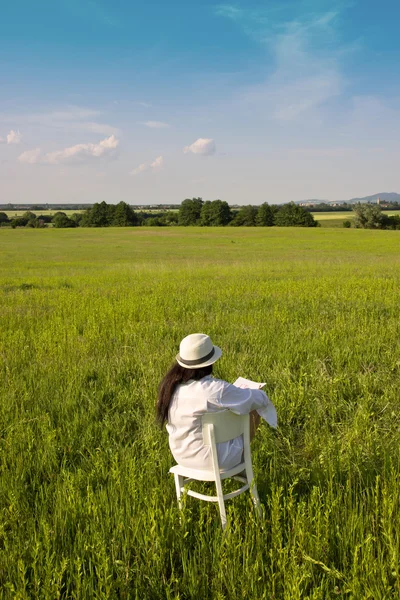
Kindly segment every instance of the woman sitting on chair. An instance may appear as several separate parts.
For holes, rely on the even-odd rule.
[[[202,417],[205,413],[229,409],[237,415],[251,414],[250,438],[253,437],[260,421],[257,409],[265,409],[272,403],[263,391],[256,389],[242,389],[226,382],[212,377],[212,366],[222,354],[221,349],[213,344],[209,336],[202,334],[191,334],[182,340],[179,353],[176,357],[176,362],[160,383],[157,406],[157,418],[161,425],[167,422],[166,428],[169,434],[169,445],[174,458],[180,466],[196,469],[208,469],[212,468],[210,447],[203,444]],[[242,461],[243,441],[241,436],[227,442],[217,444],[217,450],[219,466],[223,470],[231,469]]]

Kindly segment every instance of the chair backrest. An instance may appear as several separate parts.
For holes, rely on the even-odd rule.
[[[202,423],[203,441],[205,445],[209,446],[211,443],[210,432],[213,430],[216,443],[222,443],[238,437],[243,434],[246,440],[249,430],[249,415],[237,415],[229,410],[223,410],[210,413],[205,413],[202,417]],[[212,428],[208,427],[213,424]]]

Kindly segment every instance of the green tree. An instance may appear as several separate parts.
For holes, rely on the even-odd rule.
[[[384,215],[383,222],[383,228],[386,229],[396,230],[400,230],[400,216],[398,215],[394,215],[390,216]]]
[[[28,221],[23,217],[15,217],[15,218],[11,220],[11,226],[14,230],[17,227],[24,227],[27,225]]]
[[[86,210],[83,217],[81,221],[81,226],[96,227],[105,227],[110,226],[114,217],[115,205],[109,205],[104,201],[100,203],[95,203],[92,208]]]
[[[279,208],[275,215],[274,221],[276,226],[291,227],[295,226],[298,227],[315,227],[319,225],[311,213],[307,211],[302,207],[292,202],[287,204],[286,204]]]
[[[59,212],[54,215],[53,220],[53,224],[55,228],[71,228],[76,227],[76,222],[71,219],[64,213],[63,212]]]
[[[256,226],[256,222],[258,213],[258,209],[254,206],[248,205],[249,206],[244,206],[240,208],[236,215],[231,223],[234,226]]]
[[[36,214],[31,211],[26,211],[22,216],[22,218],[26,220],[27,223],[32,220],[36,219]]]
[[[138,219],[133,209],[126,203],[121,201],[119,204],[117,204],[114,210],[112,224],[114,226],[122,227],[138,225]]]
[[[226,225],[231,221],[232,217],[230,208],[227,202],[219,200],[212,201],[206,201],[203,205],[201,210],[200,221],[201,226],[222,226]]]
[[[4,224],[10,223],[9,222],[9,220],[7,214],[3,212],[0,212],[0,226]]]
[[[151,217],[147,219],[146,220],[144,224],[147,226],[158,227],[166,226],[167,224],[163,218],[164,217],[157,216],[159,217]]]
[[[358,203],[353,206],[353,210],[355,214],[354,223],[355,228],[380,229],[384,227],[384,216],[381,209],[379,205],[375,204],[364,204]]]
[[[256,226],[274,226],[274,210],[268,203],[264,203],[259,207],[256,219]]]
[[[173,226],[178,224],[178,212],[171,211],[167,211],[162,218],[164,222],[165,220],[165,225],[169,226]]]
[[[201,226],[211,226],[212,224],[212,202],[208,200],[207,199],[202,206],[200,216],[200,222]]]
[[[196,225],[200,223],[200,219],[203,202],[202,198],[193,198],[191,199],[185,199],[182,203],[179,210],[178,217],[178,221],[179,225],[186,226]]]
[[[211,226],[224,226],[230,223],[232,217],[231,210],[227,202],[218,199],[211,202]]]
[[[83,214],[81,213],[73,213],[70,218],[75,222],[77,228],[78,227],[79,227],[83,218]]]
[[[55,215],[44,214],[46,215],[40,214],[37,218],[37,220],[39,220],[46,224],[51,223],[54,216]]]

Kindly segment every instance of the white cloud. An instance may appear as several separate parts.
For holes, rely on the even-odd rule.
[[[20,132],[18,131],[11,130],[7,136],[7,144],[18,144],[21,142],[22,136]]]
[[[93,158],[100,158],[104,156],[110,155],[115,151],[120,141],[113,135],[97,143],[90,143],[78,144],[58,151],[42,154],[40,149],[36,148],[35,150],[27,151],[20,155],[18,159],[21,162],[30,164],[43,163],[54,165],[65,163],[72,163],[81,162]]]
[[[140,124],[144,125],[149,128],[155,129],[168,128],[170,127],[169,124],[163,122],[155,121],[147,121],[145,122],[141,122]]]
[[[155,172],[159,171],[163,168],[164,164],[164,160],[163,156],[158,156],[154,161],[140,164],[140,165],[131,172],[131,174],[135,175],[135,176],[147,171],[150,171]]]
[[[149,168],[149,164],[147,163],[141,163],[137,168],[133,169],[132,173],[133,175],[137,175],[148,170]]]
[[[64,162],[79,161],[79,162],[88,158],[99,158],[105,155],[110,155],[117,147],[120,141],[113,135],[112,135],[96,144],[92,143],[80,144],[47,154],[44,156],[43,161],[49,164],[59,164]]]
[[[213,139],[205,138],[200,138],[190,145],[184,148],[184,153],[190,153],[197,154],[205,156],[209,156],[215,154],[216,148],[215,142]]]
[[[31,164],[35,164],[39,162],[41,157],[41,152],[40,148],[35,148],[37,149],[29,150],[24,152],[18,157],[18,161],[22,163]]]
[[[160,170],[164,165],[164,160],[163,156],[159,156],[152,162],[150,166],[152,170]]]
[[[18,144],[20,143],[22,138],[22,134],[18,131],[11,130],[7,135],[6,138],[0,137],[0,143],[14,144]]]

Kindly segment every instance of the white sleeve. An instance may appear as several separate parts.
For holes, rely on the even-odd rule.
[[[252,411],[263,407],[267,407],[269,402],[268,396],[261,390],[244,388],[239,388],[224,381],[224,385],[221,393],[218,398],[210,398],[209,401],[223,408],[228,409],[237,414],[242,415],[250,413]]]

